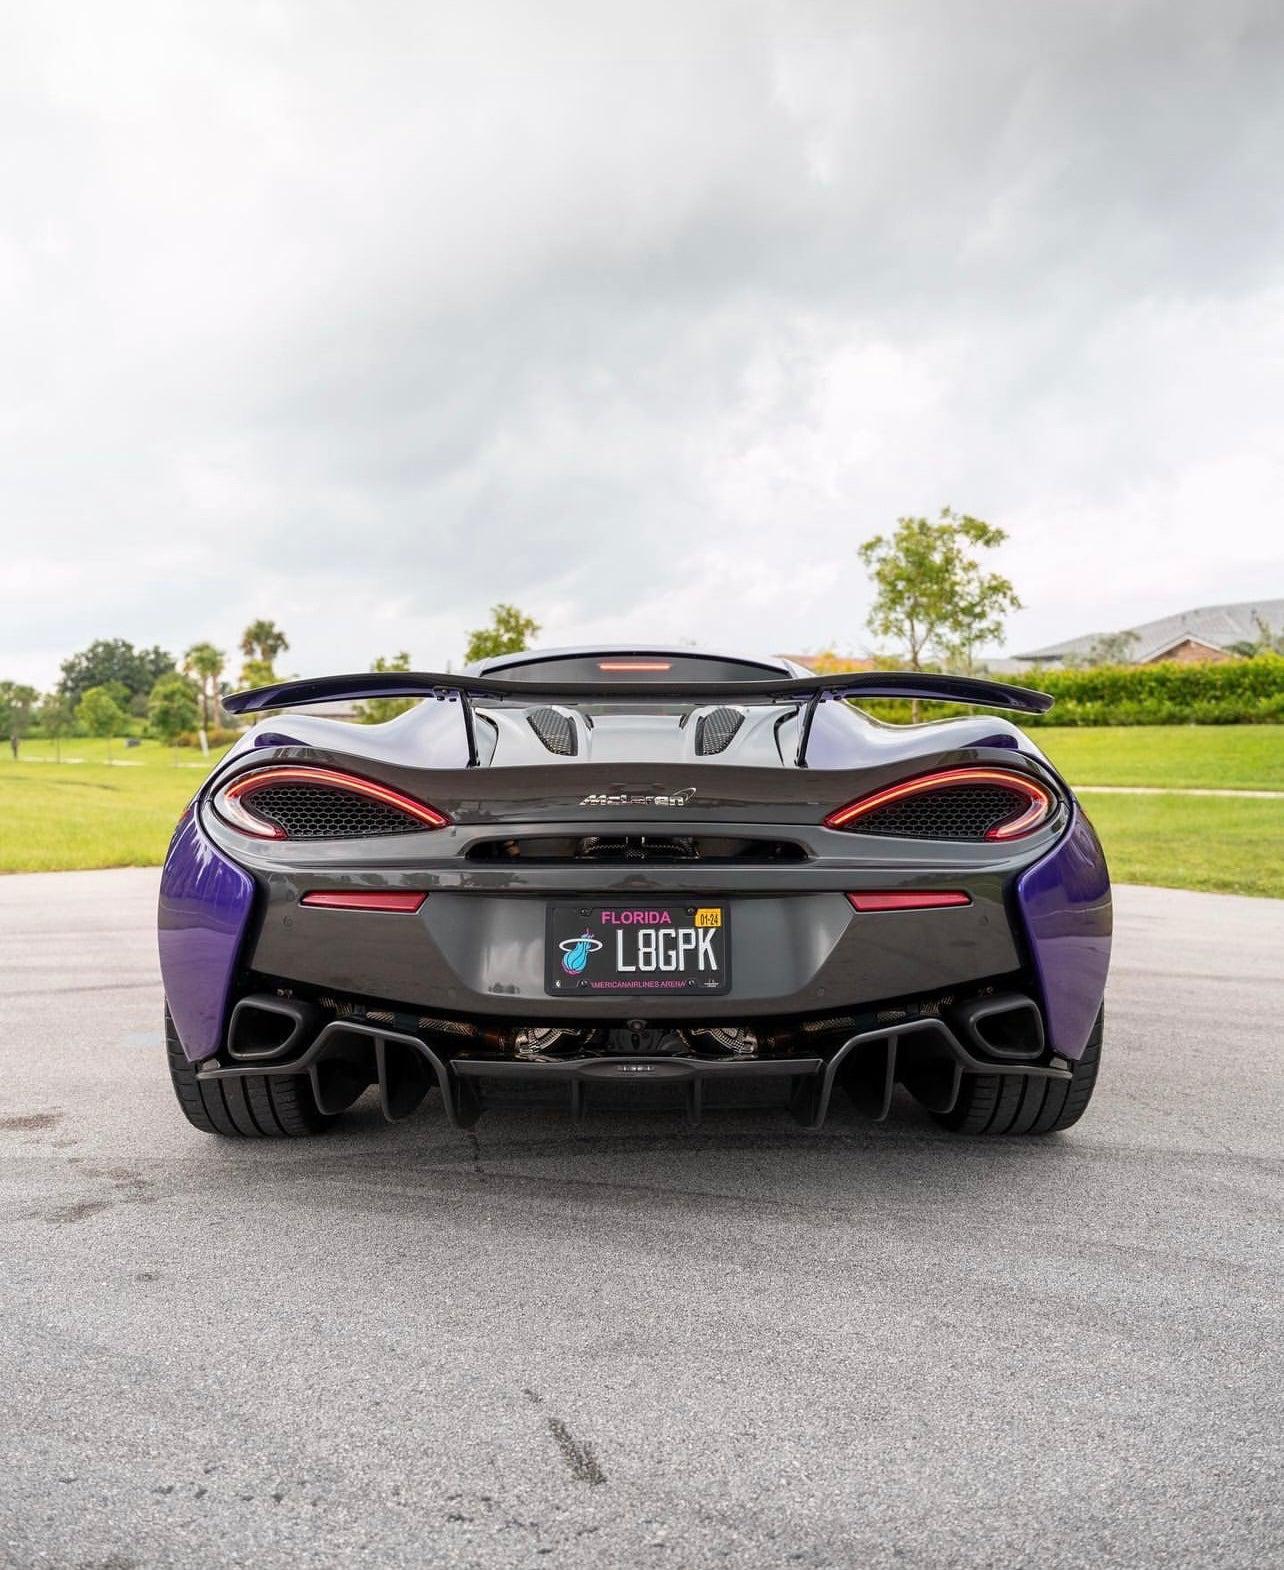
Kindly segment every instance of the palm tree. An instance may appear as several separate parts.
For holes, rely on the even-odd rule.
[[[210,691],[217,697],[219,680],[225,664],[225,653],[208,642],[198,642],[189,648],[183,657],[182,672],[197,679],[200,693],[202,714],[201,729],[207,731],[210,727]]]
[[[264,685],[274,679],[272,667],[276,656],[289,648],[288,640],[282,631],[270,620],[260,619],[253,622],[245,629],[240,646],[246,661],[241,680],[250,685]]]
[[[255,656],[265,662],[272,663],[277,655],[285,651],[290,646],[286,637],[273,621],[261,619],[253,622],[246,628],[241,641],[241,652],[247,657]]]

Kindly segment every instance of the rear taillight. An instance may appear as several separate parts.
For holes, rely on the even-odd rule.
[[[1040,826],[1050,816],[1056,800],[1048,789],[1028,775],[1001,768],[965,767],[935,772],[897,783],[847,804],[824,818],[825,826],[852,832],[894,837],[1002,842],[1022,837]]]
[[[376,837],[441,828],[451,821],[436,809],[389,786],[341,770],[305,765],[276,765],[242,774],[214,793],[213,804],[218,815],[237,829],[256,838],[276,840],[315,840]]]

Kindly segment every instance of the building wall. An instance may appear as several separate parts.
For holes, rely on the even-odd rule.
[[[1140,663],[1157,663],[1161,660],[1165,662],[1188,663],[1215,663],[1224,662],[1235,657],[1228,652],[1194,640],[1187,639],[1162,652],[1160,656]]]

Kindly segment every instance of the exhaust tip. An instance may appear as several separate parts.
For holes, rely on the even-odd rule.
[[[234,1007],[228,1027],[228,1055],[238,1061],[265,1061],[278,1058],[299,1047],[314,1033],[319,1018],[317,1010],[312,1005],[289,999],[266,996],[242,998]]]
[[[1000,1061],[1029,1062],[1042,1058],[1045,1048],[1043,1019],[1038,1007],[1031,999],[1013,995],[979,999],[964,1005],[958,1012],[959,1023],[973,1043],[985,1055]]]

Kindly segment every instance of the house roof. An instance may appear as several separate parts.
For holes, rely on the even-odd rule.
[[[1276,636],[1284,631],[1284,597],[1257,601],[1196,608],[1125,629],[1135,634],[1135,640],[1128,649],[1126,659],[1131,663],[1145,662],[1188,638],[1220,650],[1241,642],[1255,642],[1259,638],[1258,617]],[[1014,656],[1021,661],[1056,661],[1089,656],[1105,634],[1095,632]]]

